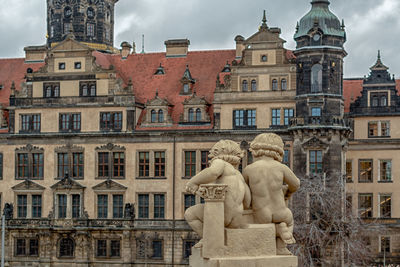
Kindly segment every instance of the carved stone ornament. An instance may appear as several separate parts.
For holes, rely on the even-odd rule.
[[[202,184],[204,185],[200,185],[199,190],[198,188],[197,194],[202,197],[206,201],[224,201],[225,199],[225,194],[227,190],[228,186],[229,185],[221,184]]]

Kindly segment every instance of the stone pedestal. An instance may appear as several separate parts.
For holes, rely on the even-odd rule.
[[[276,234],[275,224],[251,224],[252,220],[251,215],[247,211],[245,215],[245,220],[250,223],[246,229],[230,229],[224,228],[224,202],[226,189],[227,185],[217,185],[209,184],[200,186],[199,193],[205,200],[204,217],[203,240],[202,247],[197,248],[193,247],[189,262],[191,267],[294,267],[298,266],[297,257],[292,255],[277,255]]]

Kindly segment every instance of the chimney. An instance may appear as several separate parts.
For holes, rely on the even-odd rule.
[[[242,53],[245,48],[244,42],[245,40],[243,36],[239,35],[237,35],[234,40],[235,40],[236,44],[236,59],[241,59],[242,57]]]
[[[186,57],[188,52],[188,48],[190,44],[190,41],[187,39],[176,39],[172,40],[169,40],[165,41],[166,49],[166,56],[169,57]]]
[[[131,52],[132,47],[127,41],[121,43],[121,53],[122,59],[126,59]]]

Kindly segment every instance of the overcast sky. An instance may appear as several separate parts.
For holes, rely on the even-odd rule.
[[[310,0],[157,0],[119,0],[116,6],[115,27],[115,46],[119,46],[122,41],[136,42],[137,50],[141,50],[142,41],[141,35],[145,34],[145,52],[165,51],[164,40],[178,38],[188,38],[191,42],[190,50],[221,49],[235,49],[234,37],[239,34],[246,38],[256,32],[261,22],[262,10],[266,9],[268,25],[272,27],[280,27],[282,31],[282,37],[287,41],[286,48],[295,49],[293,38],[297,21],[310,10]],[[330,8],[340,18],[345,20],[347,35],[346,49],[349,54],[345,61],[345,77],[361,77],[369,73],[369,68],[376,60],[377,50],[381,49],[383,61],[397,77],[400,77],[400,55],[398,48],[400,41],[400,0],[331,0]],[[23,46],[45,44],[46,31],[46,0],[0,0],[0,57],[23,57]]]

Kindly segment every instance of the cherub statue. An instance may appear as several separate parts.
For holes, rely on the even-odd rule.
[[[244,224],[242,220],[243,209],[250,207],[251,198],[250,191],[241,174],[238,169],[243,153],[239,145],[233,141],[227,140],[221,140],[212,147],[209,154],[210,162],[210,166],[199,173],[189,180],[186,186],[186,191],[193,194],[197,192],[199,185],[211,183],[228,185],[224,203],[224,221],[225,227],[232,228],[241,228]],[[185,219],[196,233],[203,238],[203,228],[204,204],[198,204],[187,209],[185,213]]]
[[[277,134],[265,133],[257,136],[250,145],[250,150],[254,158],[254,162],[245,168],[243,172],[244,179],[249,185],[252,196],[252,206],[254,222],[262,224],[273,223],[277,223],[277,235],[287,244],[291,244],[296,243],[293,234],[293,215],[287,205],[287,201],[293,193],[297,191],[300,185],[300,181],[290,169],[290,168],[281,163],[284,152],[283,148],[284,146],[282,139]]]

